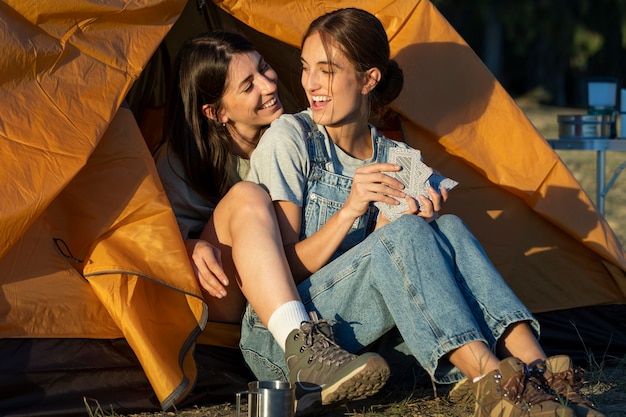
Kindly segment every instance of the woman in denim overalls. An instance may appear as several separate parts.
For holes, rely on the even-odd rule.
[[[396,204],[394,197],[405,197],[398,182],[383,173],[401,168],[384,162],[391,146],[407,146],[388,140],[367,124],[370,106],[374,109],[398,96],[402,73],[390,58],[384,28],[373,15],[358,9],[341,9],[314,20],[305,36],[301,56],[303,66],[302,81],[311,108],[296,115],[282,115],[265,133],[251,159],[250,179],[266,187],[275,203],[288,258],[304,304],[325,318],[335,318],[336,338],[341,347],[354,351],[362,351],[396,326],[410,352],[437,383],[453,383],[467,376],[476,399],[477,417],[505,410],[512,416],[573,416],[573,410],[559,401],[549,385],[554,380],[551,366],[561,362],[547,358],[534,335],[539,331],[537,321],[505,283],[465,224],[455,215],[435,216],[441,197],[430,189],[431,202],[421,198],[422,211],[415,200],[407,197],[408,213],[390,223],[370,204],[377,201]],[[243,320],[241,348],[248,363],[259,379],[285,379],[286,371],[283,354],[249,306]]]

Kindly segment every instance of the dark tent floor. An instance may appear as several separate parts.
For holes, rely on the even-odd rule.
[[[106,412],[129,413],[162,410],[133,352],[124,339],[105,340],[91,339],[2,339],[0,345],[0,414],[7,417],[28,416],[55,416],[88,415],[87,406],[92,410],[101,409]],[[542,325],[541,342],[548,355],[565,354],[572,356],[577,363],[586,367],[590,363],[600,363],[611,357],[622,358],[626,352],[626,305],[610,305],[536,314]],[[235,392],[245,389],[247,381],[254,380],[237,349],[198,345],[195,354],[199,372],[198,382],[192,394],[178,408],[234,401]],[[413,384],[418,383],[431,386],[427,376],[411,359],[393,349],[399,340],[397,334],[391,332],[377,347],[392,363],[394,371],[390,384]],[[55,357],[51,358],[49,352],[54,352]]]

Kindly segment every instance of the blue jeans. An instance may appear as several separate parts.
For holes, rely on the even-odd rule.
[[[530,312],[514,294],[491,263],[478,242],[460,219],[453,215],[444,215],[430,224],[415,215],[405,215],[372,233],[360,243],[332,261],[298,286],[298,290],[307,310],[317,312],[321,318],[337,320],[333,330],[338,344],[348,351],[359,352],[396,326],[411,354],[437,383],[454,383],[463,377],[445,357],[447,353],[471,341],[483,341],[492,348],[508,326],[519,321],[529,322],[538,334],[539,325]],[[288,374],[284,358],[284,354],[249,305],[243,319],[240,346],[247,363],[259,379],[285,379]]]

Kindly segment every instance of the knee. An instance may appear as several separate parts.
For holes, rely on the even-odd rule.
[[[220,202],[220,206],[228,207],[232,214],[243,214],[253,216],[265,216],[270,213],[274,215],[274,210],[272,202],[267,192],[260,185],[247,181],[240,181],[234,185],[222,199]]]
[[[433,230],[446,241],[448,245],[456,247],[459,245],[465,245],[471,242],[477,242],[477,240],[471,231],[463,221],[457,216],[449,214],[441,216],[441,217],[431,224]]]
[[[466,228],[466,226],[462,220],[457,216],[453,214],[444,214],[439,217],[436,221],[437,225],[444,226],[447,228],[453,229],[462,228]]]
[[[384,256],[390,256],[396,262],[404,263],[405,262],[430,264],[433,259],[440,257],[442,249],[440,240],[435,230],[423,218],[413,215],[404,215],[380,229],[380,233],[378,237],[377,247],[372,249],[372,263],[379,263],[378,257],[374,260],[375,257]]]
[[[465,223],[457,216],[452,214],[444,214],[437,219],[432,225],[434,227],[444,234],[464,234],[470,231],[469,230]]]
[[[401,216],[392,222],[386,227],[388,227],[401,235],[409,231],[413,232],[414,231],[427,228],[428,224],[423,218],[415,215],[406,214]]]
[[[271,206],[272,204],[271,200],[267,192],[259,185],[255,183],[247,181],[240,181],[233,185],[226,195],[222,200],[222,201],[226,200],[230,202],[244,206],[250,205],[257,206]]]
[[[384,233],[384,239],[388,242],[394,242],[394,246],[398,248],[404,246],[411,248],[419,242],[420,244],[425,243],[434,236],[433,230],[427,222],[421,217],[413,215],[403,215],[381,229]]]

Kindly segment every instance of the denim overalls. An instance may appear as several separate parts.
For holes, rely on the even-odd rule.
[[[307,114],[295,114],[296,119],[301,123],[308,135],[306,142],[311,166],[303,203],[304,209],[301,227],[300,240],[304,240],[316,232],[343,206],[349,195],[352,185],[352,177],[335,174],[338,170],[329,171],[327,167],[337,162],[329,157],[325,144],[325,138]],[[348,234],[331,259],[334,259],[365,239],[375,228],[378,209],[371,203],[367,212],[356,220]],[[387,160],[388,148],[397,146],[393,141],[378,133],[374,139],[374,162],[383,162]]]
[[[339,346],[356,353],[376,341],[396,325],[408,350],[437,383],[452,383],[461,379],[463,375],[442,356],[471,341],[484,341],[492,348],[508,326],[516,322],[529,321],[537,334],[539,329],[537,322],[500,276],[477,241],[461,220],[453,215],[444,215],[429,224],[418,216],[405,215],[374,232],[376,210],[372,207],[365,215],[358,219],[334,259],[298,286],[298,292],[308,311],[316,311],[321,318],[335,320],[334,334]],[[301,239],[310,236],[339,209],[349,194],[352,179],[327,171],[333,162],[326,154],[323,135],[309,120],[307,144],[312,165],[306,192]],[[243,319],[240,346],[248,364],[259,379],[288,379],[284,353],[249,305]],[[375,160],[386,160],[386,152],[393,142],[379,134],[375,139]]]

